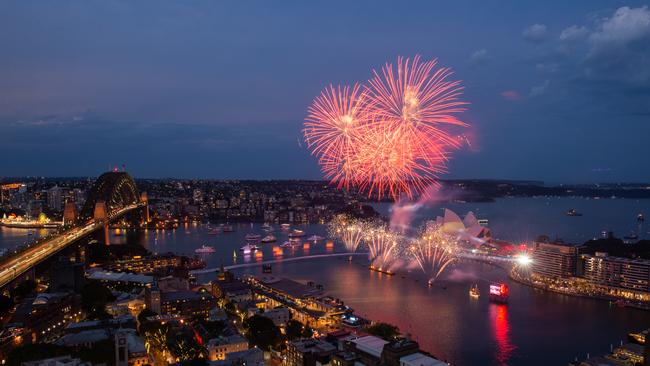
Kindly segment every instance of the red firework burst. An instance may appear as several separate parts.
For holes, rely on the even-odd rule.
[[[461,146],[460,140],[450,132],[451,128],[468,126],[457,118],[457,114],[464,111],[465,102],[459,100],[462,90],[461,82],[448,80],[453,72],[447,68],[435,69],[436,60],[423,62],[417,56],[411,60],[398,57],[396,68],[387,63],[380,72],[374,71],[374,76],[363,89],[357,84],[352,88],[330,87],[314,100],[305,123],[304,134],[309,147],[318,158],[325,175],[340,187],[356,186],[362,191],[380,198],[386,194],[397,200],[402,193],[411,198],[416,194],[424,192],[427,186],[435,185],[437,176],[444,171],[449,152]]]
[[[363,135],[362,131],[368,123],[367,118],[367,111],[364,104],[365,100],[365,94],[359,84],[355,84],[352,88],[339,86],[335,88],[331,85],[322,92],[320,96],[316,98],[308,110],[309,114],[305,121],[303,130],[306,141],[313,154],[317,156],[325,176],[340,187],[348,188],[355,179],[353,162],[359,137]]]

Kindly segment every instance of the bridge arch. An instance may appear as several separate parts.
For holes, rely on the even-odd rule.
[[[132,177],[127,172],[108,172],[99,176],[88,193],[87,198],[81,213],[81,217],[85,219],[89,219],[93,218],[95,207],[97,202],[103,202],[106,206],[106,211],[109,213],[129,205],[135,204],[139,202],[140,196],[136,185]]]

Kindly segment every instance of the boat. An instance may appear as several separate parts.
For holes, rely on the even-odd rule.
[[[325,238],[317,235],[313,235],[306,239],[308,240],[316,242],[317,241],[323,240]]]
[[[277,241],[276,237],[271,234],[270,234],[261,239],[262,244],[263,243],[270,243],[275,242]]]
[[[288,234],[289,239],[290,238],[299,238],[305,236],[305,235],[304,231],[297,229],[296,229],[292,231]]]
[[[214,228],[216,229],[212,229],[206,234],[211,235],[217,235],[221,232],[219,228]]]
[[[469,294],[469,296],[473,298],[479,298],[480,294],[477,283],[470,287]]]
[[[202,247],[194,250],[197,253],[214,253],[215,251],[215,249],[214,248],[210,246],[202,245]]]
[[[568,210],[566,214],[567,216],[571,216],[575,217],[582,216],[582,213],[580,213],[574,209],[573,208],[569,210]]]
[[[258,250],[258,247],[255,245],[247,244],[239,249],[245,254],[249,254]]]
[[[504,304],[508,302],[509,294],[509,290],[508,286],[504,283],[494,283],[490,285],[489,293],[489,297],[490,301]]]
[[[252,233],[248,233],[250,234],[246,234],[245,239],[247,241],[258,241],[261,239],[261,235]]]
[[[269,231],[273,231],[273,227],[269,224],[268,223],[264,223],[262,226],[262,230],[269,232]]]
[[[294,245],[295,244],[290,241],[285,241],[284,243],[280,245],[280,247],[285,248],[290,248],[294,246]]]
[[[640,222],[644,222],[645,218],[644,219],[644,215],[643,213],[639,213],[637,216],[637,221]]]
[[[290,224],[286,223],[282,223],[284,224],[281,224],[281,229],[284,230],[289,230],[290,228]]]
[[[234,229],[232,225],[226,224],[227,225],[223,225],[222,228],[223,232],[234,232]]]

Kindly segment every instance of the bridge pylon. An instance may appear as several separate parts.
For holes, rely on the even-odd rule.
[[[106,205],[104,201],[97,201],[94,208],[94,213],[93,218],[96,223],[103,223],[103,229],[104,233],[103,237],[105,246],[110,244],[109,237],[109,219],[107,210]]]
[[[64,221],[64,225],[74,225],[79,217],[79,213],[76,204],[73,202],[66,202],[65,204],[63,217]]]
[[[146,192],[141,192],[140,199],[140,200],[144,205],[144,220],[145,224],[147,224],[151,221],[150,219],[150,215],[148,203],[148,196]]]

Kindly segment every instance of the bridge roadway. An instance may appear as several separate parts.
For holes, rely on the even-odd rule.
[[[92,220],[84,226],[75,227],[68,230],[53,238],[37,244],[5,262],[0,264],[0,288],[3,288],[13,280],[27,272],[31,268],[49,257],[53,254],[66,247],[77,240],[103,227],[103,223]],[[142,204],[133,204],[114,212],[109,215],[109,222],[114,218],[119,217],[132,210],[139,208]]]

